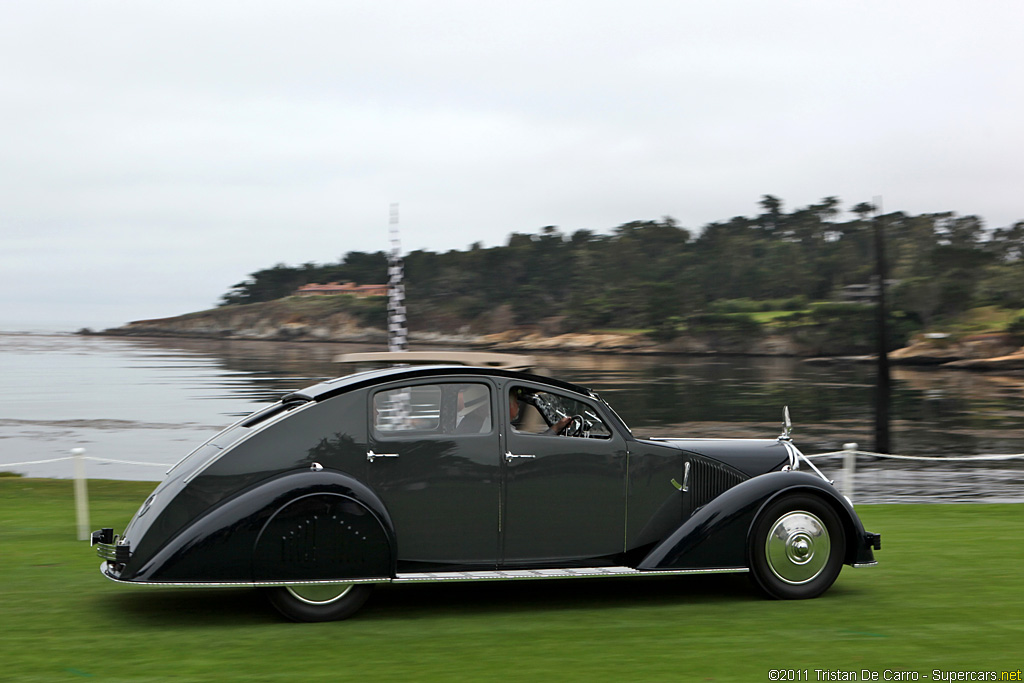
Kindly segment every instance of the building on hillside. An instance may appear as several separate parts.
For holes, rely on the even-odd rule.
[[[332,295],[343,294],[353,295],[360,298],[380,296],[387,296],[389,287],[385,284],[370,284],[358,285],[352,282],[341,283],[335,282],[324,284],[312,283],[301,286],[296,290],[295,295],[300,296]]]
[[[867,284],[857,284],[845,285],[838,290],[839,300],[848,303],[872,303],[877,300],[879,292],[877,281]],[[901,280],[895,279],[885,279],[886,287],[888,291],[899,284]]]

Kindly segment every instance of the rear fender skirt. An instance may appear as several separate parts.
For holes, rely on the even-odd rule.
[[[393,548],[386,530],[366,506],[348,495],[320,491],[304,495],[288,502],[269,519],[258,537],[252,559],[252,577],[256,582],[283,577],[290,580],[309,581],[364,577],[389,577],[393,575]]]
[[[863,526],[850,504],[829,484],[816,475],[795,471],[769,473],[749,479],[729,489],[698,510],[672,533],[653,548],[637,567],[642,570],[744,567],[748,565],[748,538],[758,514],[764,507],[779,496],[800,491],[817,495],[834,507],[847,532],[848,545],[845,563],[869,563],[874,561]]]
[[[376,553],[371,565],[364,562],[347,569],[365,578],[372,568],[373,575],[394,576],[396,555],[394,528],[385,506],[371,489],[347,474],[329,470],[315,471],[304,470],[280,474],[218,505],[186,526],[149,558],[133,558],[121,573],[120,580],[136,582],[249,582],[262,580],[267,573],[273,570],[275,579],[346,579],[344,565],[336,570],[339,575],[316,576],[330,559],[354,537],[354,529],[344,528],[349,538],[330,548],[321,541],[329,535],[341,536],[340,515],[346,519],[345,527],[359,528],[359,542]],[[282,563],[294,567],[287,576],[279,573]],[[275,533],[278,540],[273,545],[270,539]],[[328,531],[328,521],[337,527]],[[312,546],[320,538],[320,549]],[[305,524],[306,519],[314,520],[315,524]]]

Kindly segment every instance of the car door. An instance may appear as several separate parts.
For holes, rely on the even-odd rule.
[[[499,548],[498,515],[500,479],[499,439],[494,417],[496,392],[492,384],[474,377],[463,381],[423,381],[382,386],[369,394],[368,462],[370,484],[382,498],[394,522],[398,551],[398,571],[454,570],[495,567]]]
[[[624,437],[609,427],[595,401],[539,385],[524,382],[509,384],[502,393],[504,491],[502,522],[502,566],[587,566],[613,563],[611,556],[621,553],[624,546],[627,449]],[[580,414],[589,428],[586,435],[566,436],[555,433],[560,419]]]

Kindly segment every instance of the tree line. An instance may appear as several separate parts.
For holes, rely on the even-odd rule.
[[[838,197],[827,197],[814,204],[787,211],[778,197],[764,194],[759,203],[760,214],[710,223],[694,233],[670,218],[625,223],[606,234],[584,229],[566,235],[551,225],[535,233],[512,233],[505,245],[486,248],[481,244],[441,253],[417,249],[405,255],[405,278],[411,323],[468,323],[501,314],[503,325],[530,325],[553,319],[563,331],[609,328],[642,328],[667,337],[689,321],[768,308],[804,309],[812,302],[835,300],[844,286],[871,283],[875,265],[873,230],[877,221],[885,237],[893,308],[910,327],[920,328],[982,304],[1024,309],[1024,220],[1006,228],[987,229],[980,217],[949,212],[912,215],[899,211],[877,215],[873,205],[864,201],[843,212]],[[251,274],[224,294],[221,305],[253,303],[289,296],[302,284],[333,281],[387,282],[387,252],[348,252],[337,263],[274,266]]]

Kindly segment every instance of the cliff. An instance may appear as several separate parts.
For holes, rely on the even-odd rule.
[[[706,329],[682,334],[669,341],[658,342],[641,333],[566,333],[549,320],[527,327],[504,328],[499,323],[511,324],[511,320],[498,320],[493,313],[470,323],[443,317],[413,319],[409,340],[413,343],[527,352],[662,353],[693,355],[737,355],[802,357],[836,361],[870,360],[870,347],[863,341],[852,344],[848,336],[829,334],[829,328],[812,326],[785,331],[730,329]],[[307,342],[347,342],[387,344],[385,301],[338,296],[290,297],[262,303],[229,306],[167,318],[135,321],[101,333],[108,336],[182,337]],[[904,365],[936,365],[977,370],[1024,370],[1024,351],[1016,337],[1004,333],[967,336],[960,339],[918,337],[905,348],[890,353],[892,363]]]
[[[133,321],[121,327],[106,330],[101,334],[122,336],[181,337],[292,341],[386,342],[386,331],[367,322],[368,307],[346,297],[326,297],[290,297],[267,302],[223,307],[166,318]]]
[[[670,341],[658,342],[639,332],[607,333],[564,332],[556,320],[544,320],[530,326],[512,327],[511,317],[492,313],[469,323],[440,316],[421,315],[412,321],[409,340],[413,343],[470,347],[509,351],[667,353],[698,355],[728,354],[778,356],[808,356],[830,351],[819,343],[810,346],[791,334],[751,334],[736,330],[721,330],[681,335]],[[101,334],[119,336],[179,337],[307,342],[318,341],[373,343],[386,344],[384,301],[337,296],[291,297],[261,303],[229,306],[167,318],[134,321],[123,326],[106,330]],[[843,353],[846,347],[835,346],[834,353]]]

